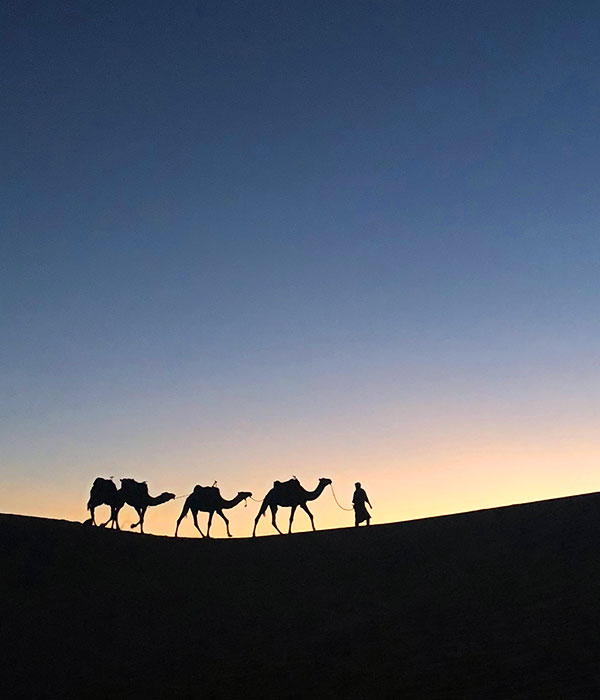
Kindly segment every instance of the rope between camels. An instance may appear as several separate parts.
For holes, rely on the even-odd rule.
[[[244,499],[244,507],[247,507],[247,502],[248,498],[252,501],[259,503],[262,503],[262,500],[256,499],[251,496],[249,496]]]
[[[332,484],[330,484],[331,491],[334,499],[339,508],[345,511],[349,512],[353,510],[353,508],[347,508],[341,505],[338,500],[335,494]]]

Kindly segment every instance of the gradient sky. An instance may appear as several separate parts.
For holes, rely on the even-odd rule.
[[[374,505],[375,523],[597,490],[599,457],[600,69],[600,8],[596,2],[409,2],[323,1],[29,2],[10,0],[0,7],[2,35],[0,318],[0,511],[82,520],[90,484],[96,475],[147,479],[152,492],[189,493],[194,484],[218,482],[225,496],[247,489],[262,497],[274,480],[296,475],[311,489],[321,475],[333,478],[338,497],[348,505],[354,481],[361,479]],[[340,527],[353,521],[326,492],[312,508],[320,527]],[[182,500],[148,511],[148,532],[171,532]],[[232,531],[247,536],[258,503],[231,511]],[[120,518],[125,525],[135,518],[127,507]]]

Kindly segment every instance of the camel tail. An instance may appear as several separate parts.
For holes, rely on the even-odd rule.
[[[189,511],[189,508],[186,503],[178,519],[178,522],[182,521],[187,515]]]
[[[187,515],[190,509],[189,497],[185,499],[184,505],[182,511],[177,521],[178,523],[184,519]]]
[[[267,497],[265,497],[262,502],[260,507],[259,516],[261,515],[264,517],[269,507],[269,502],[267,502]],[[268,493],[267,496],[269,495]]]
[[[186,499],[181,513],[177,520],[175,532],[175,538],[178,534],[178,529],[181,522],[186,516],[190,509],[190,495]]]

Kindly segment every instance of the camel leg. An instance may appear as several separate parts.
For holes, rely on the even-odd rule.
[[[217,511],[216,511],[224,521],[226,525],[226,528],[228,537],[232,537],[229,527],[229,521],[222,511],[223,510],[219,510]]]
[[[143,521],[144,519],[145,509],[141,508],[136,508],[136,512],[137,512],[139,518],[138,522],[131,525],[130,528],[133,529],[139,525],[140,527],[140,531],[143,535]]]
[[[111,518],[112,522],[114,525],[115,529],[120,530],[119,524],[118,521],[118,517],[120,508],[118,507],[111,507]]]
[[[267,504],[263,501],[254,522],[254,526],[253,530],[252,537],[255,537],[256,529],[261,516],[265,514],[267,508]]]
[[[204,535],[201,530],[198,524],[197,517],[198,512],[192,509],[192,513],[194,525],[199,532],[202,537],[204,537]]]
[[[209,537],[211,536],[209,534],[211,526],[213,517],[214,515],[214,511],[210,511],[209,514],[207,526],[207,532],[206,536]]]
[[[90,521],[93,526],[96,526],[95,515],[95,510],[96,506],[90,505],[88,502],[88,509],[90,513],[90,518],[87,523],[90,523]]]
[[[301,503],[300,506],[308,515],[310,519],[312,527],[312,530],[315,531],[316,529],[314,523],[314,519],[312,514],[305,503]]]
[[[291,510],[289,520],[289,527],[288,534],[291,534],[292,528],[292,524],[297,506],[298,505],[293,505],[292,507],[291,505]]]
[[[178,535],[178,529],[182,520],[184,519],[190,509],[189,498],[190,500],[190,498],[189,495],[185,502],[181,513],[177,521],[175,533],[175,537],[179,536]]]
[[[271,505],[270,507],[272,515],[272,524],[279,534],[283,534],[276,524],[276,519],[277,505]]]
[[[98,526],[103,528],[106,527],[110,522],[112,528],[113,514],[112,507],[111,509],[111,513],[109,519],[102,523]]]

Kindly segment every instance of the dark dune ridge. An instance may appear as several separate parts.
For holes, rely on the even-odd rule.
[[[599,561],[600,493],[395,524],[250,539],[218,540],[176,539],[88,528],[76,523],[8,515],[0,515],[3,650],[0,689],[2,698],[108,698],[112,700],[187,698],[275,698],[522,699],[566,700],[600,698],[600,566]]]

